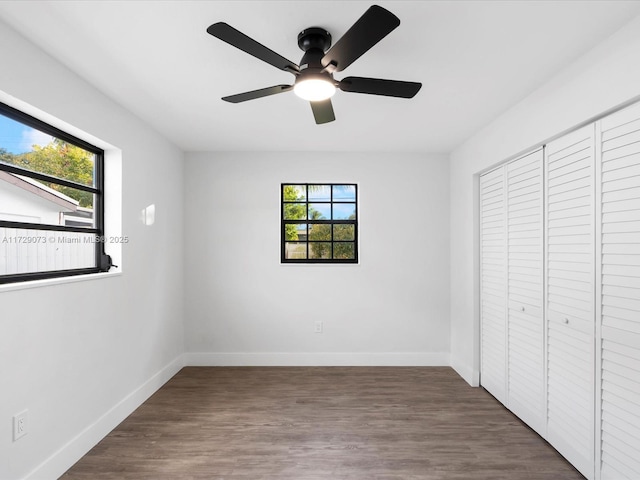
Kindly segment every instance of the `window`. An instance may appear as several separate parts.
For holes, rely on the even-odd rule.
[[[103,205],[103,163],[104,151],[20,111],[0,103],[0,283],[6,283],[107,271],[111,265],[110,257],[104,254]]]
[[[358,255],[357,184],[305,184],[281,184],[282,221],[281,226],[281,263],[357,263]]]

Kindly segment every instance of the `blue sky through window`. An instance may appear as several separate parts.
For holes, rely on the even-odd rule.
[[[333,185],[333,201],[348,201],[355,202],[356,198],[355,197],[355,187],[352,185]]]
[[[0,115],[0,148],[4,149],[10,153],[17,154],[28,152],[33,150],[33,145],[35,144],[43,146],[49,144],[53,139],[53,137],[38,130],[32,128],[2,115]]]
[[[344,220],[348,219],[355,218],[355,203],[346,203],[342,204],[333,204],[333,219],[337,219]]]
[[[331,187],[328,185],[314,185],[309,188],[309,201],[331,201]]]

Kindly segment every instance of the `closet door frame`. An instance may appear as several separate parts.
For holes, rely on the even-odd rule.
[[[595,409],[594,416],[594,480],[601,480],[602,460],[602,329],[602,286],[603,282],[602,271],[602,149],[602,125],[599,119],[595,124],[594,138],[595,142],[594,163],[594,234],[594,290],[595,298],[594,311],[595,315],[594,328],[594,405]]]

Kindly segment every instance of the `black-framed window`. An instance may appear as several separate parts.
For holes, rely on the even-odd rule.
[[[281,263],[358,263],[358,232],[357,185],[349,183],[282,183],[281,188]]]
[[[10,106],[0,103],[0,284],[107,271],[111,265],[104,251],[104,151],[97,147]]]

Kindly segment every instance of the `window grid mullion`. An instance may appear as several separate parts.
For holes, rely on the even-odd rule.
[[[11,228],[25,230],[39,230],[48,231],[69,232],[82,233],[101,234],[101,230],[97,228],[68,226],[64,225],[57,225],[34,223],[4,221],[0,221],[0,228]]]
[[[334,223],[330,224],[330,257],[333,261],[334,257],[334,238],[333,234],[334,228],[333,224]],[[332,222],[334,218],[334,212],[333,185],[331,185],[330,188],[330,215]]]
[[[89,192],[95,194],[101,193],[100,190],[94,187],[81,184],[71,181],[26,169],[16,166],[3,163],[0,162],[0,170],[10,173],[24,176],[38,180],[68,187],[83,191]],[[96,162],[97,160],[97,154],[96,156]]]

